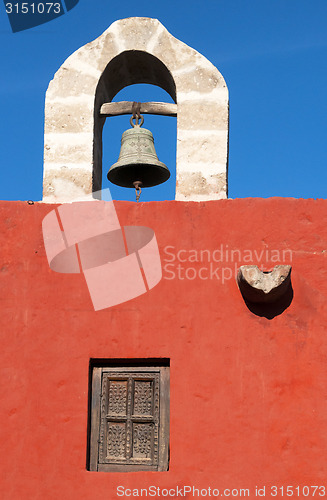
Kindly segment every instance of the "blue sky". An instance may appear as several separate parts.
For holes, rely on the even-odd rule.
[[[285,197],[326,198],[327,172],[326,123],[327,119],[327,0],[212,0],[192,1],[128,0],[121,2],[106,0],[80,0],[77,6],[61,17],[41,26],[13,34],[3,4],[0,5],[0,44],[1,76],[0,80],[1,142],[0,200],[41,200],[42,194],[44,100],[47,85],[59,67],[72,52],[97,37],[116,19],[134,16],[158,18],[173,35],[206,56],[219,70],[225,78],[230,94],[229,192],[230,198],[281,196]],[[168,117],[159,118],[146,115],[144,127],[153,130],[159,159],[174,173],[176,120]],[[128,116],[107,120],[104,133],[104,171],[117,160],[121,133],[129,126]],[[114,100],[171,100],[163,90],[149,86],[135,86],[123,89]],[[174,174],[171,181],[161,187],[146,191],[141,199],[172,199],[174,195]],[[136,199],[130,189],[114,189],[110,186],[114,199]],[[109,183],[104,179],[103,187],[109,187]]]

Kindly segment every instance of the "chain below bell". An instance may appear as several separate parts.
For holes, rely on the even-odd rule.
[[[143,125],[144,119],[141,115],[141,121],[139,125],[139,116],[135,117],[136,124],[133,123],[133,117],[131,117],[130,122],[133,128],[125,131],[122,136],[121,143],[121,149],[118,161],[111,166],[107,175],[109,181],[121,187],[135,188],[135,182],[138,182],[141,187],[152,187],[162,183],[168,180],[170,176],[169,170],[165,164],[159,161],[155,149],[153,136],[150,130],[140,128]]]

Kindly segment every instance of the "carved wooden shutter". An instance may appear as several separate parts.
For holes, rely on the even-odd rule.
[[[107,471],[152,470],[168,470],[169,407],[169,367],[111,368],[93,368],[92,395],[91,433],[91,450],[90,470]]]

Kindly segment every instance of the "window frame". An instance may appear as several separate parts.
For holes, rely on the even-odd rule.
[[[144,366],[144,361],[142,364],[113,366],[108,362],[108,364],[100,366],[93,365],[91,372],[92,379],[91,386],[90,414],[89,457],[89,470],[103,472],[122,472],[145,471],[167,471],[169,460],[169,440],[170,386],[170,368],[166,365],[150,365]],[[153,465],[139,464],[120,464],[100,463],[100,444],[102,380],[105,373],[117,373],[117,375],[125,373],[139,373],[144,376],[146,373],[159,374],[159,418],[158,441],[158,463]]]

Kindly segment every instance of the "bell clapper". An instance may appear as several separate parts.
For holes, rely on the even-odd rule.
[[[134,183],[133,181],[134,188],[135,186],[136,197],[136,201],[139,202],[140,196],[142,191],[141,190],[142,182],[140,181],[135,181]]]

